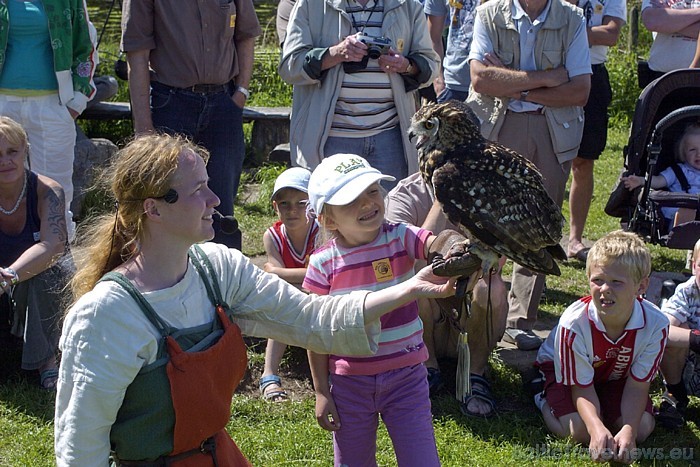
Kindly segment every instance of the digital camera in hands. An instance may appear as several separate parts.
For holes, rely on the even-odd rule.
[[[376,37],[363,33],[357,35],[357,40],[367,45],[368,57],[375,60],[379,58],[382,55],[389,53],[391,45],[391,39],[382,36]]]

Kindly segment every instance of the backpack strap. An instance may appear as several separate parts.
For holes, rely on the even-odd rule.
[[[188,255],[203,281],[209,298],[212,303],[215,307],[224,306],[224,308],[228,308],[227,304],[224,302],[216,276],[214,268],[209,259],[199,245],[194,245],[188,250]]]
[[[120,273],[114,272],[109,272],[102,277],[98,282],[109,281],[114,281],[127,291],[136,302],[149,321],[153,324],[163,337],[166,337],[176,330],[162,320],[149,303],[143,296],[125,276]]]
[[[672,164],[671,167],[679,182],[683,190],[688,193],[690,189],[690,185],[688,181],[679,164]]]

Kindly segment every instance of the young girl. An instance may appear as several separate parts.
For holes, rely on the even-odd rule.
[[[688,125],[682,135],[676,148],[676,159],[680,168],[685,176],[690,187],[688,192],[695,194],[700,193],[700,121]],[[678,192],[684,191],[681,184],[672,167],[668,167],[658,175],[652,176],[651,181],[651,188],[656,189],[667,187],[669,191]],[[632,190],[644,184],[644,176],[631,175],[627,177],[622,177],[625,187]],[[678,208],[670,207],[663,207],[662,212],[665,218],[673,225],[673,219]]]
[[[399,466],[440,466],[433,430],[426,369],[422,364],[429,356],[423,341],[417,303],[413,301],[387,314],[381,321],[381,334],[377,354],[367,357],[355,357],[309,353],[312,374],[316,395],[316,417],[321,427],[333,432],[335,465],[364,466],[376,465],[376,430],[380,413],[393,443]],[[355,290],[378,290],[400,283],[414,275],[414,260],[427,258],[428,249],[435,237],[428,231],[406,224],[389,224],[384,220],[385,208],[380,180],[394,180],[373,168],[360,155],[336,154],[323,160],[313,173],[309,185],[310,207],[317,215],[323,231],[332,238],[312,254],[302,288],[320,295],[345,294]]]

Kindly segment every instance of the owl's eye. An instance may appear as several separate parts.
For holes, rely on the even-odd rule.
[[[424,122],[424,127],[429,130],[433,129],[435,125],[432,121],[429,120]]]

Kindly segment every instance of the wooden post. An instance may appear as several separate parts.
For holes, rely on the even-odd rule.
[[[628,52],[632,52],[636,53],[638,44],[639,30],[639,8],[637,5],[633,5],[629,12],[629,27],[627,48]]]

